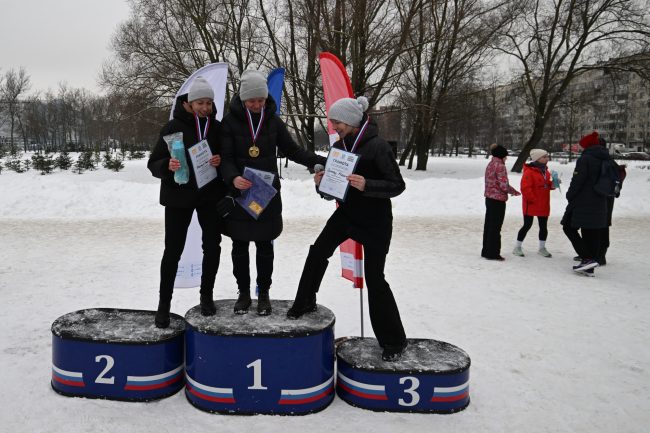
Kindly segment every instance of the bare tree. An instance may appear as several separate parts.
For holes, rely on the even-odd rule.
[[[521,68],[521,79],[533,104],[534,116],[532,133],[511,170],[520,172],[530,150],[540,143],[547,122],[562,96],[573,79],[586,71],[606,66],[630,69],[637,68],[639,63],[605,59],[607,55],[621,59],[627,54],[647,47],[650,30],[642,3],[635,0],[556,0],[552,2],[544,0],[523,0],[516,3],[517,19],[507,26],[502,27],[499,33],[501,37],[495,48],[517,60]]]
[[[0,97],[5,113],[9,116],[10,130],[10,150],[13,155],[16,152],[14,138],[14,132],[16,128],[16,124],[19,120],[22,112],[22,107],[20,99],[30,88],[30,79],[25,69],[21,67],[18,71],[11,69],[5,73],[4,80],[0,89]]]
[[[445,1],[429,0],[420,11],[411,36],[411,43],[415,48],[407,52],[402,61],[402,68],[409,70],[400,85],[403,103],[413,111],[412,121],[409,125],[410,135],[405,149],[400,159],[401,166],[409,158],[409,168],[412,168],[413,158],[417,155],[416,170],[426,170],[429,152],[433,142],[444,101],[450,90],[456,85],[471,76],[482,64],[497,29],[509,21],[510,15],[504,10],[509,0],[499,1],[463,0]]]

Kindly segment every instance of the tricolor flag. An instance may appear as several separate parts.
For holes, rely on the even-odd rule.
[[[433,402],[452,402],[464,399],[469,396],[469,381],[461,385],[453,387],[434,387],[433,396],[431,400]]]
[[[267,85],[269,94],[270,94],[275,102],[277,107],[276,112],[277,116],[281,114],[281,101],[284,84],[285,68],[277,68],[272,70],[269,74],[267,78]]]
[[[232,388],[220,388],[208,386],[200,383],[194,380],[186,373],[186,385],[188,392],[203,400],[220,403],[235,403],[235,401]]]
[[[171,385],[182,379],[182,374],[183,366],[181,365],[175,369],[158,375],[148,376],[127,376],[127,382],[124,388],[125,390],[142,391],[160,389]]]
[[[386,394],[385,385],[368,384],[353,380],[347,377],[340,372],[338,372],[338,380],[337,385],[341,390],[358,397],[371,400],[389,400]]]
[[[289,390],[282,389],[279,404],[283,405],[304,404],[310,403],[324,398],[333,392],[333,385],[334,377],[331,377],[329,380],[319,385],[310,388]]]
[[[52,379],[60,383],[68,386],[81,387],[85,387],[83,379],[83,374],[80,372],[74,372],[63,370],[53,365],[52,366]]]
[[[331,105],[339,99],[349,97],[353,97],[353,92],[348,74],[344,66],[336,56],[328,52],[324,52],[319,55],[319,61],[321,70],[324,96],[327,114]],[[363,252],[362,245],[350,239],[348,239],[340,245],[342,272],[343,277],[353,282],[353,287],[363,289]],[[334,130],[330,122],[328,120],[328,131],[330,139],[330,145],[338,140],[338,136]]]

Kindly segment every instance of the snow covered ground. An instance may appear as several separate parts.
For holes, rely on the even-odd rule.
[[[408,336],[444,340],[464,349],[472,358],[469,408],[449,416],[412,414],[377,413],[354,408],[337,398],[325,411],[303,417],[209,415],[192,407],[181,393],[155,403],[127,403],[62,397],[50,389],[51,357],[51,322],[64,313],[91,307],[154,309],[157,301],[158,268],[163,246],[163,208],[158,205],[158,180],[150,176],[143,161],[128,161],[125,170],[116,174],[103,169],[81,175],[61,171],[44,177],[34,171],[21,174],[5,171],[0,174],[0,321],[3,325],[0,340],[1,381],[6,387],[0,394],[0,424],[5,432],[205,432],[212,431],[319,432],[323,431],[424,432],[647,432],[650,424],[650,269],[647,265],[650,241],[650,163],[631,162],[621,198],[617,200],[607,266],[596,270],[596,279],[577,276],[570,270],[574,253],[558,225],[565,203],[563,194],[554,191],[547,247],[553,254],[552,260],[536,255],[536,225],[524,244],[524,259],[510,254],[521,219],[520,198],[510,199],[502,235],[504,263],[491,262],[480,258],[484,206],[482,177],[486,159],[432,158],[427,173],[401,169],[408,185],[405,193],[394,200],[394,234],[385,272],[397,299]],[[303,168],[292,164],[282,172],[285,230],[277,242],[272,296],[276,299],[292,299],[307,249],[332,211],[332,204],[315,196],[311,179]],[[360,334],[358,294],[339,275],[338,257],[332,260],[318,299],[337,315],[336,337]],[[236,296],[230,261],[230,242],[225,238],[214,297],[229,298]],[[197,289],[176,290],[172,311],[182,314],[198,302]],[[551,168],[560,171],[567,187],[574,166],[551,162]],[[510,173],[511,183],[518,187],[520,176]],[[365,317],[366,333],[372,328]]]

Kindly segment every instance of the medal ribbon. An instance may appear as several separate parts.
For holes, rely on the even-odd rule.
[[[256,131],[253,126],[253,122],[250,110],[246,109],[249,128],[253,142],[253,146],[257,145],[256,144],[256,141],[258,137],[263,123],[264,117],[264,109],[262,109],[259,123],[258,124]]]
[[[345,140],[342,140],[346,151],[353,153],[354,153],[360,141],[360,140],[365,133],[370,120],[369,116],[366,121],[362,126],[352,146],[351,150],[348,150],[347,146],[344,141]]]
[[[206,138],[208,130],[209,130],[210,123],[210,119],[208,116],[207,119],[206,124],[204,128],[203,134],[201,134],[199,117],[195,114],[194,116],[195,118],[197,134],[198,140],[199,142]]]

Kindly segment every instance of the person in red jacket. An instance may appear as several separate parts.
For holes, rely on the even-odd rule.
[[[486,210],[483,235],[483,244],[481,256],[489,260],[495,260],[502,261],[506,259],[500,255],[501,243],[501,230],[505,215],[506,203],[509,194],[516,196],[521,195],[518,191],[509,185],[507,171],[505,163],[508,153],[507,149],[500,145],[494,144],[490,146],[492,158],[486,168],[485,175],[485,190],[484,194],[485,198]]]
[[[523,257],[522,245],[526,235],[532,226],[534,217],[537,217],[539,226],[539,246],[538,253],[543,256],[549,258],[553,256],[545,249],[545,245],[548,234],[547,224],[550,213],[550,191],[554,189],[552,176],[547,166],[549,159],[549,155],[547,151],[543,149],[531,149],[530,156],[532,161],[524,166],[523,174],[521,180],[521,185],[523,216],[524,221],[523,225],[519,231],[517,237],[516,245],[513,251],[514,255]]]

